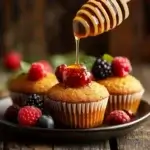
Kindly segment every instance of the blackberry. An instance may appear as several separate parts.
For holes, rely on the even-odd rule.
[[[27,100],[25,102],[25,106],[34,106],[42,110],[43,110],[44,103],[43,99],[40,95],[36,94],[33,94],[29,95]]]
[[[92,68],[92,73],[95,79],[103,79],[108,77],[112,75],[112,67],[111,63],[109,63],[105,60],[104,60],[101,58],[97,58]]]

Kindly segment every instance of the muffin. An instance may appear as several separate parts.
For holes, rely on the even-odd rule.
[[[20,106],[24,106],[25,105],[27,101],[32,104],[32,100],[37,99],[38,102],[40,102],[44,101],[44,97],[46,92],[53,86],[58,83],[58,81],[55,75],[51,73],[46,71],[44,67],[41,63],[33,63],[31,66],[31,67],[27,73],[22,73],[17,75],[17,76],[10,78],[8,84],[8,88],[10,92],[10,95],[14,104],[16,104]]]
[[[120,109],[130,111],[134,114],[136,113],[140,103],[140,101],[144,92],[143,86],[141,85],[140,81],[139,81],[134,77],[130,75],[127,75],[127,76],[119,78],[117,77],[112,77],[108,78],[105,80],[100,80],[97,82],[105,86],[108,90],[110,94],[108,105],[108,112],[110,112],[114,110]]]
[[[130,62],[127,58],[123,57],[114,57],[111,63],[101,58],[98,58],[93,66],[92,71],[93,69],[93,74],[96,78],[97,83],[104,85],[107,89],[110,95],[109,98],[108,102],[107,111],[109,113],[114,110],[123,110],[130,111],[134,114],[136,114],[137,111],[142,97],[144,93],[144,89],[140,81],[133,76],[129,74],[132,70],[132,67]],[[102,65],[103,66],[103,70],[101,69],[96,70],[95,73],[94,71],[95,67],[100,65],[102,69]],[[96,71],[97,71],[97,75],[96,72]]]
[[[0,98],[4,98],[9,96],[9,92],[7,88],[4,86],[0,86]]]
[[[103,122],[105,112],[108,100],[109,94],[107,90],[104,86],[97,83],[93,81],[92,80],[90,73],[87,71],[85,67],[79,66],[78,67],[74,66],[73,67],[60,65],[57,69],[56,72],[56,76],[57,76],[60,82],[51,88],[47,93],[47,98],[46,100],[49,111],[52,111],[53,116],[56,121],[57,122],[68,127],[75,128],[89,128],[96,127],[102,124]]]

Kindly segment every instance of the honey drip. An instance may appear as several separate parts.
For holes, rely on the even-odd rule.
[[[75,40],[76,50],[76,57],[75,64],[78,65],[79,65],[79,47],[80,39],[76,37],[75,36]]]

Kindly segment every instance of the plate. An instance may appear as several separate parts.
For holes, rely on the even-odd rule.
[[[55,142],[59,141],[76,142],[90,142],[94,141],[107,140],[115,137],[122,136],[132,131],[142,124],[142,123],[146,121],[150,115],[150,104],[144,100],[141,101],[137,114],[134,120],[134,121],[121,125],[110,126],[100,127],[88,129],[68,129],[60,128],[50,129],[34,127],[22,127],[2,119],[3,114],[7,107],[11,105],[12,103],[10,98],[6,98],[2,100],[0,100],[0,126],[3,127],[3,131],[9,133],[9,135],[11,135],[19,137],[23,137],[27,140],[28,139],[38,139],[37,137],[39,137],[40,141],[42,140],[46,141],[46,140]]]

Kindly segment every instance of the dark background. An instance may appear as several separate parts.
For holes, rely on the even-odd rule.
[[[15,49],[22,52],[25,57],[30,57],[35,56],[44,58],[48,55],[58,54],[62,54],[70,52],[75,50],[75,44],[72,29],[72,20],[75,15],[77,11],[87,0],[78,0],[74,1],[68,0],[19,0],[1,0],[0,3],[0,56],[2,57],[5,52],[10,50]],[[145,61],[149,61],[150,54],[149,50],[150,46],[149,42],[150,24],[150,6],[148,0],[132,0],[129,2],[130,12],[130,17],[126,20],[118,27],[112,31],[103,34],[96,37],[92,37],[81,40],[80,49],[88,54],[96,56],[105,53],[110,53],[114,55],[124,55],[134,59]]]

